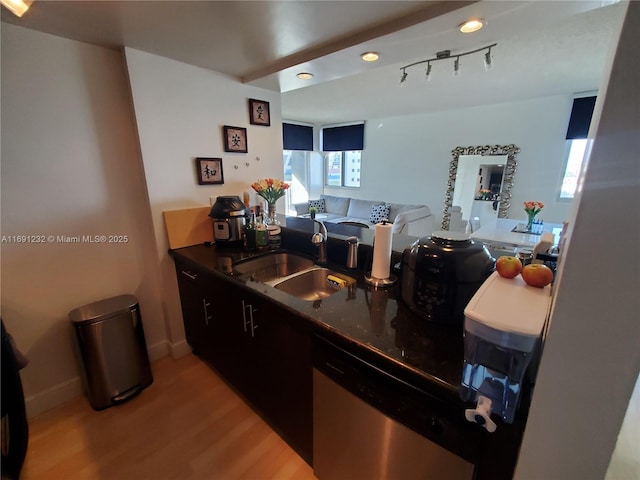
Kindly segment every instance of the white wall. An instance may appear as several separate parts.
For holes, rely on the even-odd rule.
[[[21,372],[29,416],[80,393],[80,364],[74,354],[75,338],[67,313],[76,307],[108,297],[128,293],[136,295],[140,303],[147,343],[152,357],[166,355],[166,332],[160,304],[159,270],[153,254],[155,246],[122,55],[116,52],[2,23],[2,175],[1,180],[2,246],[2,317],[8,330],[31,363]],[[49,236],[101,235],[128,235],[127,243],[64,243],[45,239]],[[12,243],[11,235],[44,235],[45,243]]]
[[[573,100],[571,95],[563,95],[523,101],[416,115],[367,120],[365,128],[365,149],[362,154],[361,189],[325,189],[325,193],[353,196],[359,198],[428,205],[440,223],[444,202],[451,152],[456,146],[499,145],[515,144],[522,150],[516,157],[518,164],[512,195],[510,218],[526,218],[522,205],[523,201],[534,200],[545,202],[545,208],[539,217],[548,222],[560,223],[568,218],[571,202],[557,200],[562,174],[562,163],[566,141],[565,136]]]
[[[609,78],[596,105],[596,125],[592,125],[590,135],[594,140],[581,196],[576,203],[564,257],[561,261],[552,315],[515,478],[520,479],[603,479],[640,369],[640,299],[638,295],[640,282],[640,263],[636,254],[640,240],[640,211],[637,206],[640,195],[640,106],[639,102],[640,60],[637,50],[640,21],[640,2],[630,2]],[[631,441],[638,445],[638,418],[631,430]],[[616,480],[639,478],[637,470],[620,476]],[[635,466],[640,452],[635,450]]]
[[[162,213],[166,210],[209,205],[209,198],[221,195],[242,195],[242,191],[251,191],[250,184],[258,178],[283,176],[280,94],[246,85],[221,74],[129,48],[125,52],[145,173],[157,248],[156,254],[161,264],[164,308],[168,323],[172,353],[177,356],[188,351],[184,335],[173,260],[167,254],[168,247]],[[200,186],[196,181],[195,157],[218,157],[223,159],[224,184]],[[248,153],[225,153],[222,141],[222,125],[247,127]],[[248,98],[255,98],[270,102],[271,127],[249,125]],[[284,211],[284,199],[278,202],[278,209]]]

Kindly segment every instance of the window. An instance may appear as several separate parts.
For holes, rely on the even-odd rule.
[[[566,136],[567,145],[565,156],[565,167],[559,197],[561,199],[573,199],[575,195],[582,170],[588,143],[587,137],[591,121],[596,100],[596,96],[574,98],[574,100]]]
[[[291,185],[285,196],[285,202],[286,214],[294,216],[297,215],[293,204],[303,203],[307,202],[311,199],[317,199],[322,192],[322,157],[317,152],[307,151],[283,150],[284,180]]]
[[[586,139],[574,139],[572,140],[567,140],[567,147],[566,162],[560,194],[560,199],[574,199],[578,181],[582,167],[588,140]]]
[[[364,147],[364,122],[359,122],[355,124],[327,127],[323,127],[321,133],[322,150],[324,153],[325,185],[337,187],[360,187],[361,159],[361,152]]]
[[[361,155],[361,151],[337,151],[333,152],[327,152],[324,154],[325,164],[325,174],[326,172],[325,183],[328,186],[343,187],[360,187]]]

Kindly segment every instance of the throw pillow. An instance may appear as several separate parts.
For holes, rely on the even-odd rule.
[[[325,201],[324,199],[320,199],[318,200],[309,200],[309,208],[313,208],[312,207],[316,208],[317,213],[324,213],[325,211]]]
[[[375,224],[380,223],[384,220],[388,220],[390,208],[388,204],[383,204],[377,205],[372,206],[371,212],[369,220],[370,222]]]

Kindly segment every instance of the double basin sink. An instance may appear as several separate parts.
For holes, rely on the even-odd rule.
[[[355,283],[355,279],[340,272],[313,264],[313,260],[290,252],[271,252],[248,259],[240,261],[233,266],[233,270],[240,275],[245,275],[255,281],[263,283],[296,297],[306,300],[313,301],[325,298]]]

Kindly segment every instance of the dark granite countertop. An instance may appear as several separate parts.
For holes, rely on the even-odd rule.
[[[341,290],[327,298],[316,301],[303,300],[234,272],[229,267],[237,261],[257,254],[245,252],[242,247],[197,245],[169,251],[172,256],[199,266],[269,300],[307,320],[312,328],[358,354],[366,360],[442,399],[462,405],[457,393],[461,378],[463,358],[463,344],[462,327],[434,324],[422,319],[407,308],[400,299],[399,280],[392,288],[382,289],[373,287],[364,281],[364,271],[344,270],[338,262],[332,263],[332,259],[346,258],[346,250],[342,251],[345,236],[354,235],[360,238],[359,266],[370,264],[372,233],[362,229],[346,230],[327,224],[330,234],[328,246],[329,266],[357,279],[356,285]],[[314,225],[308,220],[306,226],[296,223],[294,229],[283,228],[283,249],[312,256],[315,251],[308,235]],[[416,238],[397,236],[394,240],[394,261],[399,261],[402,250],[413,242]]]

